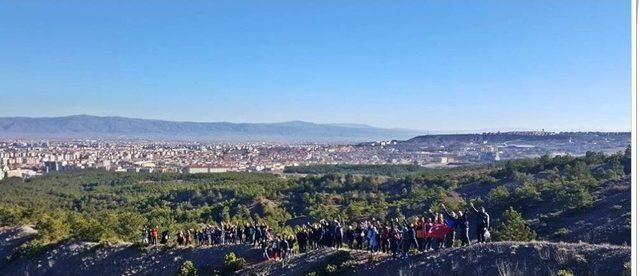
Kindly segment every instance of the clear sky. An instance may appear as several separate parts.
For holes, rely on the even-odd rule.
[[[187,121],[267,122],[299,120],[327,123],[364,123],[376,126],[436,130],[536,129],[561,130],[630,130],[630,4],[628,0],[452,1],[306,1],[300,0],[280,1],[21,1],[2,1],[0,9],[0,116],[53,116],[77,114],[106,115]]]

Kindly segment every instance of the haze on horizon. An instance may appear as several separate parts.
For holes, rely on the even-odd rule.
[[[7,2],[0,11],[0,117],[26,116],[47,117],[79,114],[199,122],[278,122],[299,120],[317,123],[360,123],[378,127],[444,131],[507,130],[518,129],[630,131],[630,18],[627,1],[549,1],[527,2],[481,1],[456,2],[394,1],[355,2],[329,1],[316,2],[304,1],[195,1],[191,2],[147,1],[75,1]]]

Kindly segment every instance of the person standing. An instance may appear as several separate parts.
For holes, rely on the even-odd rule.
[[[401,235],[400,232],[395,225],[391,225],[390,236],[390,249],[392,253],[392,256],[395,260],[398,256],[399,247],[401,239]]]
[[[340,222],[337,222],[335,226],[334,241],[334,246],[337,250],[338,249],[342,248],[343,244],[343,231],[342,226]]]
[[[158,231],[157,226],[151,229],[151,242],[153,245],[157,245],[158,239]]]
[[[424,227],[424,226],[426,222],[424,218],[424,217],[420,218],[416,218],[415,228],[414,228],[416,232],[416,237],[418,245],[418,251],[423,252],[424,250],[426,234]]]
[[[347,243],[347,245],[349,248],[350,249],[354,249],[354,231],[352,225],[349,225],[345,234]]]
[[[305,253],[307,249],[307,233],[305,227],[303,226],[304,227],[300,228],[296,235],[297,239],[298,246],[300,253]]]
[[[475,207],[472,202],[470,205],[472,209],[476,215],[477,222],[476,223],[476,233],[477,241],[478,243],[482,243],[486,242],[485,237],[485,231],[489,231],[490,227],[490,217],[488,213],[486,212],[485,208],[481,206],[479,210],[475,208]]]
[[[369,229],[367,237],[369,241],[369,249],[371,253],[373,253],[377,251],[378,247],[377,240],[378,242],[378,234],[379,234],[377,229],[375,226],[371,225]]]
[[[361,224],[358,224],[354,232],[355,239],[356,243],[356,249],[360,250],[363,249],[363,241],[365,234]]]

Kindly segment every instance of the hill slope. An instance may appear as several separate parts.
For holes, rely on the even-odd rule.
[[[124,243],[107,246],[96,243],[75,241],[63,242],[33,256],[26,256],[15,258],[6,258],[21,244],[27,241],[36,232],[29,227],[15,228],[2,227],[0,231],[0,239],[6,242],[0,244],[0,275],[160,275],[175,275],[184,261],[190,260],[203,272],[208,270],[219,269],[223,264],[224,255],[228,252],[234,252],[239,256],[246,259],[248,263],[254,264],[262,261],[259,250],[243,245],[231,245],[215,247],[204,247],[194,248],[188,247],[174,248],[161,246],[144,248],[138,248],[129,243]]]
[[[127,244],[104,246],[96,243],[68,242],[62,243],[36,255],[7,259],[6,255],[35,233],[30,227],[14,228],[0,228],[0,238],[5,242],[0,244],[0,252],[4,256],[0,261],[0,274],[8,275],[174,275],[185,260],[191,260],[204,275],[222,267],[224,255],[232,251],[246,259],[248,267],[236,273],[240,275],[305,275],[310,272],[322,273],[328,265],[334,266],[337,274],[376,275],[531,275],[535,274],[548,275],[553,274],[560,270],[570,270],[576,275],[620,275],[624,269],[624,264],[630,260],[630,246],[596,245],[581,243],[527,242],[500,242],[474,245],[462,248],[445,249],[414,256],[407,259],[394,259],[381,255],[372,258],[368,252],[321,249],[298,255],[284,262],[264,261],[261,257],[260,250],[242,245],[234,245],[218,247],[184,248],[166,247],[137,248]]]
[[[217,122],[208,123],[194,122],[180,122],[138,119],[119,117],[103,117],[83,115],[43,118],[13,117],[0,118],[0,137],[68,138],[116,138],[121,137],[132,138],[177,139],[200,140],[233,141],[323,142],[368,141],[372,140],[407,139],[420,134],[419,131],[399,129],[386,129],[360,125],[328,124],[317,124],[299,121],[278,123],[239,123]]]
[[[448,249],[412,256],[406,259],[395,259],[378,255],[372,258],[370,254],[360,251],[339,251],[324,249],[297,256],[284,263],[265,262],[251,266],[238,273],[245,275],[305,275],[310,272],[326,273],[327,264],[336,268],[336,274],[345,275],[554,275],[561,270],[571,271],[576,275],[621,275],[624,270],[624,264],[630,261],[630,247],[620,246],[541,242],[497,242],[485,244],[476,244],[468,247]]]

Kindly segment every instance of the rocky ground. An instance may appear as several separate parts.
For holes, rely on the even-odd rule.
[[[218,269],[222,266],[224,257],[227,252],[234,252],[252,265],[262,261],[260,251],[244,245],[234,245],[214,247],[200,247],[196,248],[186,247],[179,248],[159,246],[155,247],[139,248],[131,244],[103,245],[96,243],[91,243],[74,241],[64,242],[35,256],[8,258],[16,247],[29,238],[35,231],[27,226],[22,228],[0,228],[0,239],[2,243],[0,247],[0,275],[175,275],[184,261],[191,260],[199,268],[204,271]]]
[[[500,242],[474,245],[464,248],[448,249],[416,255],[405,259],[394,259],[380,254],[372,255],[364,251],[322,249],[299,255],[284,262],[263,261],[259,250],[242,245],[194,248],[153,247],[141,248],[126,244],[104,246],[100,244],[70,241],[59,244],[37,255],[8,258],[16,247],[29,239],[36,232],[28,227],[16,228],[0,228],[0,275],[174,275],[185,260],[191,260],[205,276],[222,266],[224,255],[232,251],[247,260],[247,268],[236,273],[240,275],[306,275],[310,273],[321,274],[390,275],[553,275],[560,270],[568,270],[577,275],[620,275],[624,269],[624,264],[630,260],[630,247],[618,245],[598,245],[581,243],[527,242]]]
[[[624,264],[630,260],[630,247],[609,245],[595,245],[580,243],[522,242],[498,242],[486,244],[478,244],[463,248],[449,249],[417,255],[404,259],[395,259],[380,255],[372,255],[366,252],[358,251],[339,252],[335,250],[324,249],[297,256],[283,263],[275,262],[265,262],[247,268],[239,273],[246,275],[308,275],[309,273],[324,274],[328,272],[327,266],[334,266],[336,274],[363,275],[556,275],[559,270],[571,271],[575,275],[621,275],[624,269]],[[347,254],[347,258],[335,256]]]
[[[620,275],[624,269],[624,263],[630,261],[630,247],[609,245],[595,245],[582,243],[518,242],[497,242],[481,245],[477,244],[466,248],[458,249],[449,249],[436,253],[421,255],[399,261],[389,260],[374,264],[361,266],[357,270],[357,274],[364,275],[554,275],[561,270],[571,271],[575,275]]]

